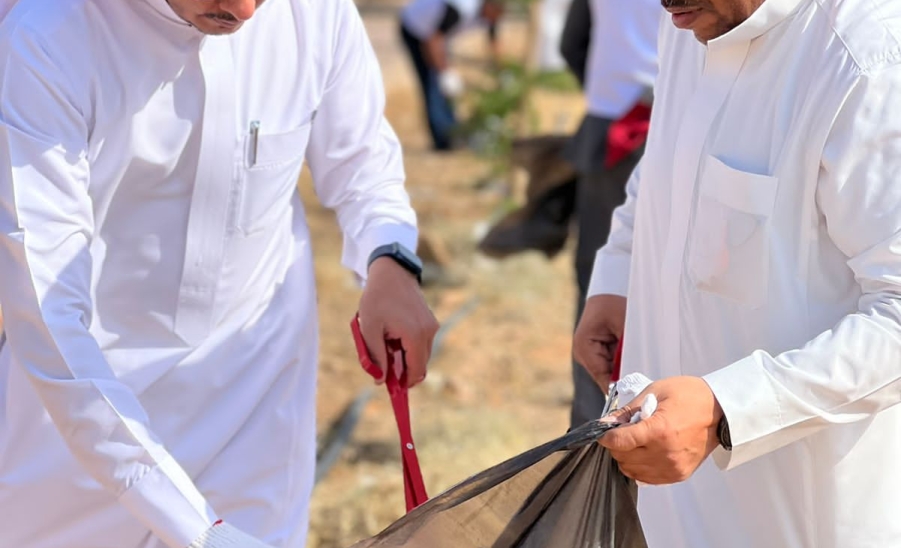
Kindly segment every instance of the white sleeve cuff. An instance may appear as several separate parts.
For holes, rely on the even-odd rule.
[[[607,252],[602,247],[597,253],[587,293],[587,297],[605,294],[627,297],[630,276],[631,256],[615,252]]]
[[[118,501],[168,546],[172,548],[185,548],[206,532],[218,518],[185,471],[170,456],[150,471],[123,493]]]
[[[273,548],[227,523],[221,523],[208,529],[187,548]]]
[[[719,448],[713,454],[714,461],[722,470],[729,470],[780,447],[785,444],[772,435],[783,429],[778,398],[767,373],[755,353],[745,358],[702,377],[710,387],[723,411],[728,423],[733,450],[729,451]]]
[[[365,233],[357,245],[348,245],[349,242],[345,242],[342,264],[354,271],[361,283],[366,281],[368,273],[368,260],[373,251],[380,246],[397,242],[415,253],[418,243],[418,230],[414,225],[392,222],[385,222],[367,228]]]

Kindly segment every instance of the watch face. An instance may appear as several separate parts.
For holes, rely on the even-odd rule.
[[[413,266],[419,270],[423,269],[422,268],[422,263],[421,259],[403,246],[399,244],[396,244],[396,249],[400,256],[405,260],[409,262]]]

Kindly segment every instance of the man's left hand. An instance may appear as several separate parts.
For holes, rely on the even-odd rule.
[[[424,380],[434,338],[439,328],[439,324],[426,303],[415,277],[388,256],[374,260],[369,269],[367,283],[362,295],[359,307],[361,332],[373,359],[383,372],[380,382],[385,378],[387,360],[386,339],[400,339],[404,352],[407,370],[407,386],[412,387]],[[395,367],[401,368],[404,364],[398,360]],[[396,369],[399,378],[402,371]]]
[[[610,416],[610,420],[628,423],[634,413],[639,412],[644,398],[649,394],[654,394],[658,401],[658,406],[652,416],[632,425],[625,425],[609,431],[600,440],[601,445],[608,449],[625,475],[640,482],[657,485],[676,483],[688,479],[717,446],[717,426],[723,413],[712,391],[703,379],[696,377],[676,377],[652,383],[634,400]]]

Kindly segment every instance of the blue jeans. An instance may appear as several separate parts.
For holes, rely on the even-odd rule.
[[[441,92],[439,84],[439,73],[427,64],[422,49],[422,42],[401,25],[401,35],[410,55],[421,86],[429,128],[433,141],[433,145],[436,150],[449,150],[452,146],[452,136],[457,124],[453,107],[449,99]]]

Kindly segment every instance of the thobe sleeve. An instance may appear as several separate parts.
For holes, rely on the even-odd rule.
[[[627,296],[630,272],[636,204],[642,162],[638,163],[626,185],[626,201],[614,211],[611,223],[611,228],[607,242],[597,253],[587,294],[590,297],[602,294],[609,294],[623,296]]]
[[[416,250],[417,240],[416,217],[404,186],[405,175],[401,148],[398,138],[384,116],[385,96],[379,64],[353,0],[334,0],[338,14],[336,18],[339,27],[334,34],[333,58],[326,89],[313,125],[307,159],[318,197],[325,207],[334,209],[344,236],[342,264],[355,272],[362,281],[366,279],[368,257],[375,248],[381,245],[397,242],[412,250]]]
[[[897,184],[901,168],[901,98],[901,71],[895,68],[876,76],[864,77],[847,98],[834,123],[823,152],[816,197],[829,237],[847,258],[861,292],[856,311],[802,347],[774,356],[762,350],[705,377],[727,416],[734,449],[730,452],[718,450],[714,457],[721,467],[731,468],[834,425],[863,420],[901,402],[901,216],[901,185]]]
[[[8,50],[0,87],[0,289],[8,345],[15,367],[22,367],[70,451],[87,472],[138,519],[172,548],[184,548],[209,527],[216,517],[190,479],[151,431],[149,418],[133,391],[115,377],[89,327],[92,321],[92,263],[90,248],[95,229],[91,199],[88,192],[91,177],[88,150],[89,127],[87,101],[62,67],[43,45],[16,30]]]

